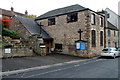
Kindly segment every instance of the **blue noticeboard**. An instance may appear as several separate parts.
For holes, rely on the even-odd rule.
[[[76,42],[76,49],[79,50],[85,50],[86,48],[86,42]]]
[[[80,42],[76,42],[76,49],[79,50],[80,48]]]

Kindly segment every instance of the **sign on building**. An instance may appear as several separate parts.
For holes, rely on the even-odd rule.
[[[39,46],[41,48],[45,48],[45,44],[40,43]]]
[[[86,42],[76,42],[76,49],[79,50],[85,50],[86,48]]]
[[[4,48],[4,53],[11,53],[11,48],[6,48],[5,50]]]

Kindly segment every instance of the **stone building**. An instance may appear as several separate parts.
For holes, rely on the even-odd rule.
[[[112,24],[108,21],[108,26],[105,28],[106,32],[106,36],[105,34],[106,40],[106,45],[105,43],[106,47],[118,47],[119,35],[119,29]]]
[[[55,49],[56,50],[61,52],[62,53],[77,56],[88,57],[92,57],[98,55],[99,55],[100,51],[104,48],[104,27],[107,25],[104,23],[107,23],[104,16],[88,8],[86,8],[76,4],[77,5],[74,5],[58,9],[50,11],[40,16],[35,19],[36,20],[38,24],[42,24],[45,30],[51,35],[52,35],[53,39],[54,39],[53,46]],[[81,44],[77,44],[77,42],[85,42],[84,46],[80,43]],[[77,49],[77,47],[84,47],[84,49]]]
[[[106,11],[110,14],[109,15],[108,21],[115,27],[117,27],[117,30],[118,28],[120,32],[120,26],[119,27],[120,20],[119,22],[120,16],[110,9],[108,8],[106,8],[105,11]],[[119,31],[119,36],[118,34],[119,37],[118,45],[119,44],[118,46],[120,47],[120,33]]]
[[[31,49],[32,49],[34,53],[42,55],[47,55],[45,54],[50,53],[49,48],[53,48],[52,47],[53,38],[39,25],[35,22],[33,18],[28,18],[19,16],[15,16],[11,19],[13,20],[12,27],[9,28],[12,30],[14,30],[19,33],[20,36],[22,41],[23,41],[23,45],[24,43],[26,47],[27,46]]]
[[[104,43],[105,43],[104,47],[119,47],[119,39],[120,41],[119,34],[118,21],[118,15],[111,10],[107,8],[105,11],[103,10],[99,12],[96,13],[98,13],[105,16],[105,21],[106,19],[107,23],[104,29],[104,36],[105,34],[104,39]]]

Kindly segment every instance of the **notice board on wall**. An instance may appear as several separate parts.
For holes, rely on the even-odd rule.
[[[76,49],[79,50],[85,50],[86,48],[86,42],[76,42]]]
[[[9,48],[5,49],[4,48],[4,53],[11,53],[11,49]]]

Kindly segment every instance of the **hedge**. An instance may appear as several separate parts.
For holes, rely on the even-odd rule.
[[[5,36],[9,36],[14,39],[19,39],[20,37],[18,33],[16,31],[10,30],[6,28],[2,28],[2,35]]]

